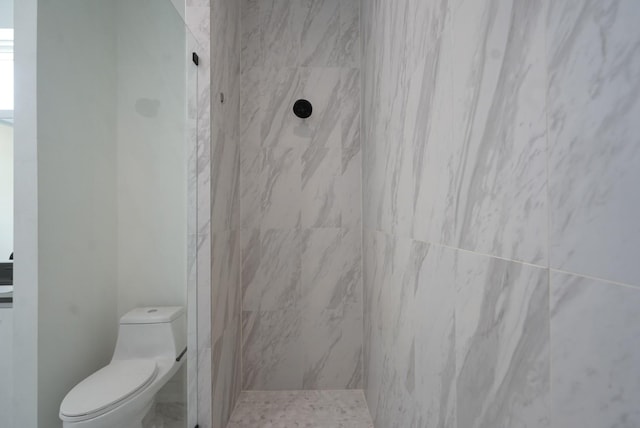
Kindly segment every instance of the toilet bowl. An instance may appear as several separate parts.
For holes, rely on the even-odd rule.
[[[115,351],[110,364],[94,373],[76,385],[66,396],[62,402],[59,415],[64,428],[141,428],[143,419],[154,403],[155,395],[183,364],[185,359],[186,343],[185,334],[186,322],[183,307],[149,307],[133,309],[121,318]]]

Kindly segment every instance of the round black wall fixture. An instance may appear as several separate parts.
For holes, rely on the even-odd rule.
[[[300,99],[295,102],[293,107],[293,111],[296,116],[300,118],[305,119],[311,116],[312,112],[312,107],[311,103],[307,100],[303,99]]]

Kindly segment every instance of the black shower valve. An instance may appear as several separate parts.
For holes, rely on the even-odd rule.
[[[299,99],[294,103],[293,107],[293,111],[296,116],[302,119],[306,119],[310,117],[312,113],[313,109],[311,104],[308,100],[304,99]]]

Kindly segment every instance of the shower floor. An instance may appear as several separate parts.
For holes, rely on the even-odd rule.
[[[373,427],[363,392],[359,390],[341,390],[339,391],[248,391],[242,392],[227,428],[296,428],[300,427],[315,428],[369,428]]]

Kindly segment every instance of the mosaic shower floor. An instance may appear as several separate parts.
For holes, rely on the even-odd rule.
[[[363,392],[359,390],[337,391],[250,391],[242,392],[227,428],[350,428],[369,428],[373,427]]]

